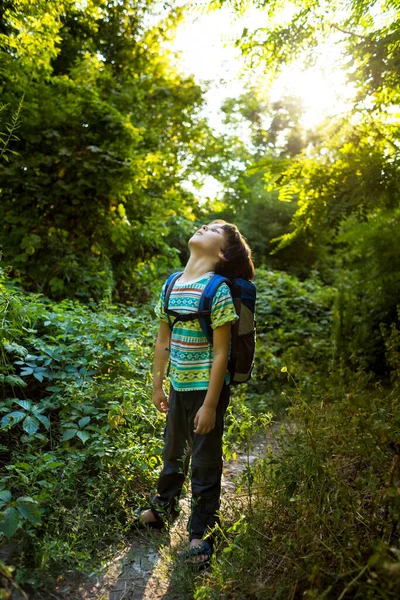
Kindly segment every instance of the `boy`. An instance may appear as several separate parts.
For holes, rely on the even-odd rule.
[[[150,527],[163,528],[165,520],[178,514],[177,505],[191,456],[192,511],[188,526],[191,550],[185,556],[187,561],[207,565],[212,553],[212,538],[203,539],[217,522],[220,498],[222,467],[222,438],[224,417],[229,401],[229,374],[227,370],[230,342],[231,326],[237,318],[229,288],[224,282],[218,289],[213,299],[211,311],[211,324],[213,331],[213,341],[211,345],[202,330],[198,319],[176,323],[171,333],[168,316],[164,310],[165,284],[155,311],[161,321],[154,353],[153,402],[159,411],[167,414],[163,459],[164,466],[159,478],[157,488],[158,493],[149,506],[136,511],[140,524]],[[215,272],[231,278],[240,276],[250,280],[254,278],[254,268],[249,247],[235,225],[219,220],[201,227],[189,240],[190,257],[181,276],[175,283],[169,299],[168,308],[182,314],[197,312],[200,296],[210,278]],[[169,360],[170,368],[171,391],[168,400],[163,389],[163,380]]]

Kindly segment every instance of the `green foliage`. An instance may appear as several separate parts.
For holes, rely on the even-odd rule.
[[[318,250],[317,244],[311,244],[300,235],[290,245],[275,253],[276,245],[273,241],[292,229],[291,221],[297,206],[292,202],[280,202],[277,192],[267,191],[262,178],[266,170],[261,166],[254,166],[254,170],[261,169],[255,174],[246,172],[239,176],[238,180],[225,195],[224,200],[225,204],[220,211],[211,212],[210,218],[222,218],[237,225],[251,247],[255,263],[259,267],[282,270],[302,278],[308,278],[317,260]]]
[[[390,333],[384,325],[381,325],[382,334],[385,342],[387,362],[391,369],[391,380],[395,390],[398,390],[400,383],[400,332],[396,323],[392,323],[390,329]],[[400,317],[400,308],[399,310],[399,319]]]
[[[252,396],[248,394],[248,386],[244,385],[239,388],[234,388],[227,411],[225,419],[223,446],[223,453],[226,460],[237,457],[237,450],[250,452],[256,436],[264,431],[271,421],[273,416],[272,412],[262,413],[255,411],[251,401]]]
[[[398,126],[400,21],[398,3],[384,2],[379,5],[371,1],[333,2],[298,0],[285,12],[285,2],[255,2],[265,15],[268,26],[244,31],[237,43],[250,60],[258,63],[270,80],[287,65],[295,65],[306,70],[324,49],[322,42],[335,43],[342,51],[340,66],[356,90],[353,105],[344,113],[329,118],[311,131],[301,131],[301,106],[293,99],[283,98],[273,106],[264,90],[255,90],[241,98],[228,101],[225,106],[227,118],[233,124],[246,120],[251,137],[253,155],[227,195],[227,204],[254,246],[258,262],[269,267],[284,269],[301,277],[312,277],[313,268],[317,270],[323,282],[338,290],[333,317],[334,322],[333,357],[338,367],[350,364],[355,368],[373,369],[380,376],[388,377],[390,369],[386,361],[381,325],[388,327],[397,320],[399,259],[398,244],[393,243],[398,227],[399,195],[399,130]],[[247,3],[216,2],[212,5],[230,4],[239,12],[246,9]],[[289,142],[298,139],[297,150],[290,153]],[[284,205],[280,212],[277,206],[280,201]]]
[[[14,141],[18,141],[19,139],[15,132],[19,128],[20,124],[20,115],[22,107],[23,99],[22,99],[16,111],[11,115],[10,122],[5,125],[6,132],[0,132],[0,160],[4,161],[9,162],[10,156],[8,155],[18,155],[15,151],[10,149],[10,144]],[[0,115],[7,110],[7,106],[0,103]]]
[[[289,158],[298,155],[306,143],[306,135],[301,122],[303,109],[300,99],[293,97],[284,97],[274,102],[266,102],[264,93],[253,87],[239,97],[227,99],[223,106],[225,122],[236,135],[228,142],[235,145],[236,160],[231,165],[227,163],[223,177],[226,181],[226,190],[219,206],[210,203],[208,218],[221,218],[236,223],[248,241],[253,253],[256,265],[287,271],[303,278],[307,277],[316,263],[318,244],[311,244],[301,235],[288,247],[283,248],[277,254],[275,240],[293,230],[291,222],[298,205],[290,193],[286,198],[281,191],[266,188],[266,178],[270,174],[271,164],[286,164]],[[243,131],[247,131],[249,140],[243,143]]]
[[[16,532],[21,520],[25,519],[34,525],[40,525],[41,520],[37,502],[29,497],[20,497],[13,501],[11,491],[2,489],[0,492],[0,510],[4,513],[0,521],[0,532],[4,534],[7,538],[11,538]]]
[[[316,598],[397,598],[400,591],[398,574],[399,570],[398,525],[400,514],[398,456],[398,445],[400,421],[397,393],[371,388],[365,375],[360,372],[346,389],[334,380],[331,387],[309,397],[297,389],[293,395],[290,416],[277,435],[278,451],[267,446],[266,455],[252,471],[251,502],[248,509],[241,504],[224,527],[218,554],[211,577],[196,592],[195,599],[212,598],[285,599],[289,597]]]
[[[334,334],[336,359],[343,364],[353,364],[355,368],[372,369],[383,376],[389,374],[390,366],[385,359],[385,345],[381,330],[398,322],[397,313],[400,290],[400,253],[398,244],[394,243],[399,225],[399,209],[395,211],[376,211],[366,222],[359,224],[350,221],[342,230],[338,237],[338,242],[342,247],[341,262],[337,261],[335,277],[338,283],[338,293],[334,313]]]
[[[255,379],[249,383],[249,393],[258,396],[257,404],[261,404],[259,399],[265,396],[264,406],[276,411],[280,403],[285,404],[286,387],[285,382],[286,376],[282,375],[282,369],[286,367],[302,385],[316,388],[332,366],[333,357],[331,340],[332,322],[332,308],[335,295],[335,290],[320,283],[315,272],[313,278],[302,282],[295,277],[281,272],[258,270],[256,282],[257,286],[257,348],[255,361]],[[275,406],[267,406],[272,399],[265,394],[266,389],[269,393],[278,391],[282,399],[273,401]]]
[[[227,99],[224,103],[222,108],[225,115],[225,122],[235,129],[247,124],[251,137],[251,142],[254,149],[252,153],[258,159],[266,155],[282,158],[294,157],[301,152],[305,145],[305,131],[301,121],[304,109],[302,101],[296,96],[286,95],[275,101],[266,101],[263,91],[254,86],[240,96]]]
[[[0,402],[2,442],[0,454],[3,469],[0,514],[0,528],[5,542],[9,537],[24,546],[24,553],[13,557],[20,581],[43,582],[65,572],[66,561],[71,569],[86,569],[91,561],[99,562],[122,537],[129,526],[130,507],[149,491],[161,462],[163,418],[158,417],[149,397],[150,363],[155,332],[150,307],[88,306],[66,300],[57,304],[34,295],[25,295],[6,281],[4,273],[0,271],[1,324],[0,341],[1,354],[0,367],[2,398]]]
[[[381,2],[378,15],[375,1],[332,2],[300,0],[291,4],[291,10],[284,14],[285,3],[280,0],[272,2],[256,2],[257,6],[265,10],[267,26],[258,28],[253,32],[246,29],[237,43],[253,62],[258,62],[270,79],[287,64],[311,66],[319,52],[318,45],[327,40],[339,44],[343,52],[342,67],[357,91],[353,107],[346,115],[331,119],[308,135],[299,146],[300,152],[289,154],[290,160],[270,160],[266,179],[272,189],[279,189],[282,200],[294,199],[299,204],[293,221],[294,230],[279,237],[283,248],[302,232],[316,238],[332,228],[339,230],[342,220],[352,215],[362,218],[376,208],[393,208],[399,205],[398,172],[399,134],[396,120],[399,96],[399,6],[392,2]],[[265,139],[272,139],[278,122],[278,131],[284,131],[286,121],[283,113],[265,127]],[[244,9],[248,4],[239,2],[233,5],[236,10]],[[294,133],[297,119],[292,117],[290,135]],[[271,152],[266,152],[266,158],[271,159]],[[289,142],[289,131],[284,140]]]
[[[151,297],[150,281],[179,260],[168,234],[174,238],[183,221],[192,222],[194,198],[180,184],[197,170],[216,169],[214,148],[219,144],[198,112],[202,102],[202,91],[192,78],[184,78],[170,65],[168,53],[161,50],[161,43],[179,19],[179,11],[171,11],[163,22],[152,28],[145,25],[153,8],[153,2],[133,4],[127,1],[112,3],[95,0],[86,3],[50,1],[35,3],[19,0],[4,13],[6,32],[0,35],[0,97],[13,113],[24,95],[17,139],[9,140],[9,151],[16,152],[1,173],[0,238],[6,265],[12,265],[14,275],[29,289],[54,298],[75,297],[85,301],[114,298],[120,301]]]
[[[292,161],[272,164],[267,177],[270,186],[274,187],[279,186],[283,193],[298,199],[298,209],[293,218],[294,231],[281,237],[280,247],[284,247],[294,239],[301,232],[306,232],[311,240],[315,240],[318,236],[324,236],[324,232],[334,230],[338,233],[344,220],[354,215],[361,222],[378,210],[389,210],[398,207],[400,197],[396,183],[397,177],[397,149],[390,140],[394,133],[392,124],[380,122],[376,118],[372,124],[369,115],[363,123],[352,122],[351,118],[321,126],[312,145]]]
[[[0,424],[0,428],[7,429],[12,427],[21,422],[23,430],[31,437],[35,435],[41,424],[48,430],[50,426],[50,422],[48,418],[42,414],[44,407],[34,406],[30,400],[22,400],[14,398],[15,399],[9,399],[24,410],[14,410],[12,409],[3,416]],[[42,373],[39,374],[31,369],[22,372],[21,375],[26,375],[31,373],[40,381],[43,377]],[[6,410],[9,403],[6,398],[4,402],[5,411]],[[4,410],[2,406],[2,411]]]

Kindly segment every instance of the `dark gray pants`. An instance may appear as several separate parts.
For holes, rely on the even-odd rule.
[[[165,434],[163,458],[164,465],[158,481],[157,490],[158,494],[153,498],[152,503],[156,511],[162,515],[176,516],[179,498],[185,478],[188,472],[190,457],[192,457],[191,472],[192,498],[192,508],[188,528],[190,539],[201,539],[208,528],[212,528],[218,521],[218,512],[220,505],[222,466],[222,439],[225,413],[229,403],[230,389],[225,384],[221,392],[216,412],[216,423],[214,429],[205,435],[194,434],[194,419],[204,400],[207,390],[179,392],[171,388]]]

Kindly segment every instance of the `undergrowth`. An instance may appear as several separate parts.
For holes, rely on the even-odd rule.
[[[250,451],[256,429],[276,432],[277,424],[270,426],[272,412],[286,415],[276,441],[254,468],[246,465],[236,502],[232,502],[222,527],[213,568],[205,585],[195,581],[194,598],[269,599],[281,600],[310,598],[341,600],[348,598],[393,600],[400,595],[400,553],[399,544],[400,482],[399,465],[400,413],[398,408],[400,339],[397,327],[381,327],[387,350],[386,362],[392,373],[391,387],[382,387],[360,370],[356,375],[341,364],[333,368],[329,339],[334,291],[309,282],[297,283],[293,277],[261,271],[259,284],[260,320],[255,382],[238,389],[233,396],[226,420],[224,457],[233,459],[240,445]],[[1,592],[6,599],[16,587],[31,593],[44,593],[70,573],[87,573],[102,565],[129,533],[131,508],[151,492],[161,464],[163,419],[151,404],[150,374],[156,325],[150,305],[125,306],[85,304],[67,300],[57,303],[36,295],[23,293],[0,272],[0,428],[1,432],[0,461],[1,470],[0,501]]]
[[[0,384],[1,388],[0,415],[1,440],[0,459],[2,474],[0,489],[0,541],[3,559],[0,565],[5,598],[16,585],[30,592],[51,584],[67,572],[88,572],[103,562],[121,541],[129,528],[131,507],[147,494],[155,480],[155,470],[161,463],[163,419],[155,411],[149,394],[150,368],[155,331],[149,306],[126,307],[118,306],[87,306],[71,301],[56,303],[32,294],[26,295],[6,282],[3,276],[0,286]]]
[[[242,503],[222,528],[218,556],[207,584],[197,588],[196,600],[215,598],[292,600],[299,599],[398,599],[400,592],[400,543],[399,539],[400,493],[399,455],[400,451],[400,412],[398,402],[398,386],[388,391],[373,385],[365,374],[359,373],[345,385],[332,380],[330,388],[313,397],[307,397],[298,387],[292,399],[292,405],[277,437],[279,449],[273,453],[271,447],[252,471],[251,501],[244,509]]]

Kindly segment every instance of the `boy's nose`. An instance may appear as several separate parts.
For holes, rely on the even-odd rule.
[[[208,230],[208,226],[207,225],[203,225],[202,228],[203,230],[207,231]]]

